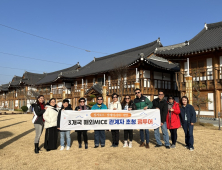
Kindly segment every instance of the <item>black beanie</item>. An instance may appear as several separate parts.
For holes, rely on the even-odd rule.
[[[69,100],[68,99],[64,99],[63,102],[64,103],[66,103],[66,101],[69,105]]]

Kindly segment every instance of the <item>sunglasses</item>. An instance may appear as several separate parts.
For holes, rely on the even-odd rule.
[[[160,95],[165,95],[163,94],[157,94]]]
[[[80,103],[84,103],[86,101],[80,101]]]
[[[140,94],[140,92],[135,92],[135,94]]]
[[[99,100],[104,100],[102,99],[96,99]]]
[[[129,100],[131,98],[125,98],[125,100]]]

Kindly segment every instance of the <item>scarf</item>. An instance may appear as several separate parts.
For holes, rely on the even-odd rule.
[[[44,110],[45,107],[43,103],[39,103],[41,110]],[[43,123],[45,121],[43,118]],[[42,117],[43,117],[43,116],[42,115]]]
[[[79,105],[79,109],[82,110],[87,110],[85,103],[84,106]]]

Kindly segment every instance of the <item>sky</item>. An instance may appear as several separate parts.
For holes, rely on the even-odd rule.
[[[146,44],[156,40],[160,37],[161,43],[165,46],[184,42],[191,39],[204,28],[204,24],[218,22],[222,21],[222,12],[221,8],[222,4],[222,0],[160,0],[156,1],[140,0],[83,0],[79,1],[75,0],[40,0],[36,1],[24,0],[0,0],[0,84],[10,83],[14,75],[21,76],[27,71],[36,73],[51,72],[69,67],[79,62],[81,66],[88,64],[95,57],[97,58]],[[42,37],[47,39],[41,38],[20,32],[15,30],[18,30]],[[54,40],[63,44],[53,42],[46,39]],[[29,58],[18,57],[23,56]],[[34,58],[39,60],[29,59]]]

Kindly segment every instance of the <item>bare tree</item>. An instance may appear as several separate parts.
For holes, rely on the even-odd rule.
[[[120,65],[115,67],[114,70],[113,69],[110,73],[112,78],[112,80],[116,80],[117,82],[117,91],[116,89],[118,96],[119,94],[119,99],[121,102],[124,95],[124,89],[127,88],[127,80],[125,78],[127,77],[128,67],[120,64]]]
[[[200,90],[206,87],[206,85],[202,84],[202,83],[199,79],[199,81],[196,80],[195,82],[194,80],[192,86],[194,91],[193,92],[193,105],[197,107],[198,108],[198,112],[197,121],[199,124],[200,120],[200,116],[201,106],[206,105],[208,103],[212,103],[212,101],[205,97],[201,97],[200,92]],[[192,76],[195,78],[200,77],[201,74],[199,70],[197,69],[193,69],[192,72]]]

